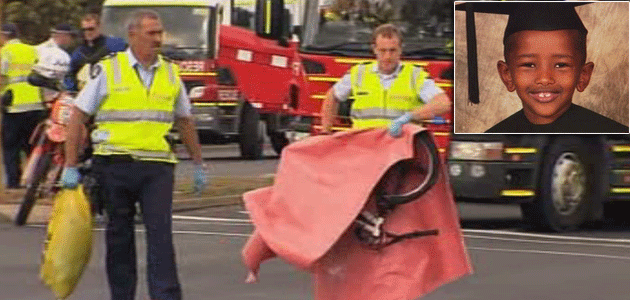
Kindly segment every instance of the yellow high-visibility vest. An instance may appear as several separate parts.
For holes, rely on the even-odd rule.
[[[2,60],[8,63],[5,75],[7,78],[7,84],[0,92],[2,94],[8,90],[12,90],[13,96],[12,104],[7,109],[7,113],[16,113],[44,109],[41,96],[41,89],[28,83],[26,79],[37,60],[37,52],[35,47],[23,43],[18,40],[11,40],[4,45],[0,51],[0,56]]]
[[[108,92],[96,116],[95,121],[97,128],[92,135],[92,139],[95,144],[94,153],[98,155],[110,155],[127,154],[138,160],[169,162],[176,163],[177,161],[165,137],[174,124],[174,108],[175,102],[180,92],[180,80],[178,74],[178,66],[159,57],[159,65],[155,71],[153,80],[149,89],[145,88],[134,69],[130,65],[128,56],[126,52],[119,52],[113,56],[102,61],[106,79]]]
[[[392,84],[389,89],[384,89],[380,81],[378,73],[374,71],[376,66],[374,62],[367,64],[360,64],[353,67],[350,72],[351,76],[352,94],[355,100],[352,105],[351,114],[354,128],[358,129],[374,127],[380,127],[387,126],[394,119],[401,116],[417,107],[423,105],[417,96],[417,92],[428,75],[422,68],[409,64],[403,63],[399,74]]]

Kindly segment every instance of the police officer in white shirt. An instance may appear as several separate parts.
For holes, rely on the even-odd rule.
[[[69,70],[70,56],[64,49],[66,49],[73,43],[73,28],[67,24],[60,24],[51,29],[51,38],[45,42],[36,46],[38,53],[38,62],[32,69],[42,76],[52,79],[63,79],[65,75]]]

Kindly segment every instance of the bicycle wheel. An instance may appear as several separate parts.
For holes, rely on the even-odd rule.
[[[27,189],[20,206],[14,223],[18,226],[21,226],[25,224],[29,214],[35,204],[37,192],[40,184],[45,177],[48,172],[49,171],[52,159],[52,154],[48,152],[43,154],[37,162],[35,170],[33,174],[33,179],[31,183],[27,186]]]

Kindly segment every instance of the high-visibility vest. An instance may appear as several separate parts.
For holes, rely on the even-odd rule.
[[[98,155],[129,155],[138,160],[168,162],[174,163],[177,161],[165,137],[174,124],[174,104],[180,92],[180,82],[177,66],[159,56],[159,65],[155,71],[152,83],[147,91],[136,72],[130,65],[128,56],[126,52],[120,52],[102,61],[107,83],[107,95],[96,115],[95,121],[97,128],[92,134],[92,140],[95,144],[94,153]]]
[[[13,94],[12,104],[7,109],[7,113],[17,113],[36,110],[44,110],[41,97],[41,89],[28,83],[26,79],[37,60],[37,52],[35,47],[23,43],[18,40],[13,40],[5,44],[0,51],[0,58],[4,61],[8,63],[5,76],[7,77],[7,84],[0,93],[4,94],[7,90],[11,90]]]
[[[353,128],[360,128],[380,127],[387,126],[394,119],[422,105],[417,96],[417,91],[421,86],[428,75],[422,68],[408,64],[402,64],[402,67],[397,77],[393,82],[389,89],[384,89],[380,81],[378,73],[374,71],[376,62],[368,64],[360,64],[353,67],[350,72],[351,76],[352,92],[354,100],[350,114],[353,122]]]

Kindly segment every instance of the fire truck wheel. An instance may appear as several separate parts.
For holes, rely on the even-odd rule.
[[[574,230],[587,221],[594,206],[595,201],[600,201],[601,184],[598,179],[602,176],[600,165],[591,148],[594,144],[590,144],[588,140],[575,137],[560,137],[552,142],[544,156],[540,172],[539,186],[535,202],[522,205],[522,210],[525,221],[538,228],[560,232]]]
[[[285,132],[281,132],[275,131],[273,132],[268,133],[268,134],[271,144],[275,152],[279,155],[280,155],[282,150],[285,146],[289,144],[289,140],[286,136]]]
[[[264,132],[264,128],[261,124],[259,112],[248,103],[244,103],[241,113],[241,117],[239,129],[239,143],[241,155],[243,158],[250,159],[257,159],[262,158]]]

